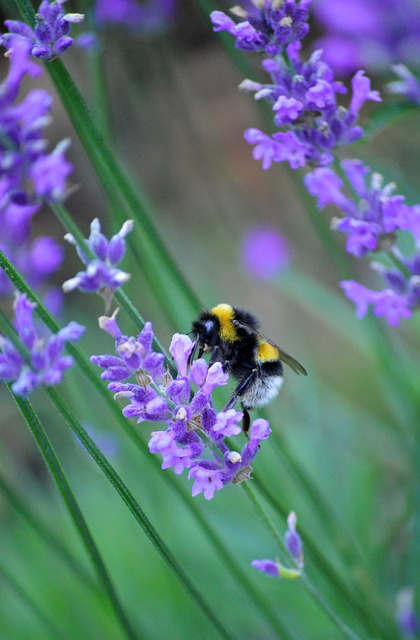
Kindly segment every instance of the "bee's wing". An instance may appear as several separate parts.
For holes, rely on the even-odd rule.
[[[269,339],[263,334],[258,330],[253,328],[249,324],[242,322],[236,320],[237,324],[247,329],[251,333],[255,333],[259,335],[262,339],[270,344],[274,347],[279,351],[279,358],[292,369],[295,373],[299,374],[308,375],[306,369],[294,358],[288,354],[275,343]]]
[[[268,342],[278,349],[280,355],[280,359],[290,367],[294,372],[298,374],[302,374],[306,376],[308,375],[306,369],[294,358],[288,354],[275,344],[268,339]]]

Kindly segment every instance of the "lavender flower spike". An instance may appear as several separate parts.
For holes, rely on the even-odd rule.
[[[306,175],[305,182],[308,191],[317,198],[319,209],[331,203],[339,209],[340,216],[332,220],[332,228],[346,236],[346,248],[349,253],[359,258],[367,255],[372,252],[385,252],[393,258],[392,268],[376,261],[371,263],[372,269],[381,275],[385,283],[385,289],[378,291],[372,290],[354,281],[342,281],[341,285],[345,294],[356,306],[356,317],[363,318],[371,305],[376,316],[385,317],[391,326],[397,326],[401,319],[408,319],[420,305],[420,205],[408,206],[403,195],[394,194],[395,183],[385,184],[381,175],[373,172],[359,160],[345,160],[341,162],[342,169],[352,187],[351,197],[345,193],[343,180],[329,167],[319,167]],[[398,234],[403,231],[411,235],[413,243],[416,249],[414,255],[407,257],[397,247]]]
[[[281,129],[272,135],[268,135],[255,128],[247,129],[244,134],[245,139],[254,146],[253,155],[256,160],[262,160],[262,169],[268,169],[273,162],[287,161],[293,170],[308,164],[315,166],[325,166],[332,163],[334,149],[339,146],[351,144],[362,136],[363,130],[357,123],[359,111],[366,100],[380,101],[379,92],[370,89],[370,81],[360,69],[352,79],[352,97],[348,107],[339,104],[338,97],[348,90],[334,79],[334,73],[322,57],[322,50],[315,51],[305,63],[300,56],[301,40],[308,32],[308,8],[311,0],[266,0],[253,2],[253,6],[235,7],[232,12],[234,16],[239,17],[240,23],[219,11],[212,12],[210,16],[216,31],[226,31],[236,38],[236,47],[267,55],[262,65],[271,78],[267,83],[258,83],[247,79],[240,85],[240,89],[255,93],[255,100],[266,99],[272,106],[274,123]]]
[[[256,560],[252,561],[251,566],[256,569],[271,576],[287,579],[294,579],[299,578],[302,574],[304,565],[301,539],[299,535],[296,531],[297,518],[295,513],[291,512],[287,519],[288,528],[285,534],[285,545],[298,567],[299,568],[289,568],[285,566],[277,559],[274,561],[266,559],[262,560]]]
[[[47,338],[42,338],[33,321],[33,311],[36,305],[27,298],[26,294],[22,295],[18,294],[16,298],[15,305],[15,323],[18,335],[23,348],[27,353],[27,359],[22,354],[8,338],[0,336],[0,379],[9,382],[13,382],[12,389],[15,394],[21,396],[27,396],[38,387],[43,384],[47,386],[58,384],[62,380],[64,372],[73,365],[73,358],[61,354],[66,342],[75,342],[83,335],[85,328],[75,322],[71,322],[57,333]]]
[[[291,555],[296,561],[300,567],[303,567],[303,562],[302,541],[299,535],[296,531],[297,518],[295,513],[291,512],[287,519],[288,528],[285,534],[285,544],[288,550]]]
[[[420,104],[420,79],[412,73],[404,64],[397,64],[392,66],[392,70],[400,79],[387,84],[386,87],[389,93],[400,95],[405,97],[409,101],[417,105]]]
[[[86,270],[78,273],[72,278],[64,282],[62,286],[65,293],[77,289],[86,292],[96,292],[103,296],[106,302],[106,310],[108,309],[114,291],[130,279],[130,274],[124,272],[117,268],[117,264],[121,261],[125,252],[125,238],[133,229],[133,221],[129,220],[125,222],[119,232],[109,240],[101,233],[101,227],[98,217],[92,221],[90,228],[91,232],[89,238],[85,241],[88,251],[79,245],[72,234],[66,234],[65,238],[70,244],[74,245],[81,260],[86,266]]]
[[[0,206],[5,207],[10,203],[21,205],[36,205],[42,201],[53,202],[62,201],[66,194],[66,181],[73,168],[64,156],[70,142],[66,140],[59,143],[53,152],[48,153],[48,143],[44,135],[44,129],[51,119],[52,97],[43,89],[32,89],[20,103],[16,103],[21,83],[26,74],[37,77],[41,72],[39,66],[29,60],[30,43],[26,39],[14,36],[9,42],[10,48],[6,56],[11,60],[7,78],[0,84],[0,129],[2,133],[0,143],[0,180],[4,181],[1,187],[4,193]]]
[[[8,20],[5,21],[5,25],[9,29],[9,33],[3,34],[0,39],[0,44],[8,48],[13,46],[13,41],[18,38],[24,40],[30,44],[30,52],[32,56],[45,60],[52,60],[57,57],[67,49],[73,43],[73,39],[69,35],[72,24],[80,23],[84,18],[84,14],[74,13],[65,13],[62,5],[67,0],[43,0],[36,15],[35,20],[36,20],[34,30],[22,21]]]
[[[176,379],[163,370],[164,355],[153,351],[153,332],[151,323],[146,323],[138,338],[123,336],[118,326],[115,313],[109,318],[104,316],[100,320],[100,326],[116,340],[116,355],[109,354],[92,356],[91,361],[103,369],[102,378],[110,381],[108,388],[114,393],[116,398],[126,398],[129,402],[123,409],[122,414],[128,418],[135,418],[138,424],[147,421],[166,424],[165,430],[153,431],[149,442],[149,452],[161,454],[162,460],[162,469],[171,469],[178,475],[188,468],[188,478],[193,480],[192,496],[203,494],[205,500],[209,500],[227,484],[234,484],[250,479],[252,469],[250,465],[259,451],[261,441],[268,438],[271,431],[266,420],[254,420],[250,430],[250,438],[241,451],[231,450],[225,441],[226,438],[239,435],[242,430],[239,424],[244,414],[233,409],[216,412],[212,399],[213,390],[228,383],[228,377],[219,361],[209,366],[203,358],[196,360],[188,367],[188,360],[194,344],[189,337],[178,333],[173,336],[170,347],[177,369]],[[134,376],[135,382],[129,380]]]

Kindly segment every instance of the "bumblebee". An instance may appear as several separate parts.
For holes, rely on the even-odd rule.
[[[195,344],[190,357],[190,363],[194,359],[196,352],[199,359],[205,352],[210,352],[210,364],[221,362],[225,371],[230,372],[238,383],[224,410],[232,409],[240,398],[244,413],[243,430],[247,433],[250,423],[249,410],[266,405],[278,394],[283,382],[283,362],[293,369],[297,374],[307,375],[305,368],[296,360],[259,332],[260,321],[250,312],[230,305],[222,303],[209,310],[203,310],[197,319],[192,323],[192,332],[195,336]]]

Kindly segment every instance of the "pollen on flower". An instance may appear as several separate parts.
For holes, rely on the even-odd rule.
[[[280,25],[283,27],[291,27],[293,23],[293,21],[291,17],[289,16],[284,16],[280,21]]]
[[[187,418],[187,412],[185,408],[186,407],[180,407],[175,416],[175,418],[177,421],[184,420]]]
[[[232,464],[237,464],[241,462],[242,461],[242,457],[240,453],[235,451],[230,451],[227,457]]]

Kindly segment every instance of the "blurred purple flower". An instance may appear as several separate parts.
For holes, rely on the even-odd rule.
[[[397,64],[392,66],[392,69],[399,78],[398,80],[391,82],[386,85],[388,92],[405,97],[408,101],[418,105],[420,104],[420,80],[403,64]]]
[[[288,550],[291,555],[297,562],[303,568],[303,548],[302,541],[299,535],[296,530],[297,518],[295,513],[291,512],[287,519],[288,528],[285,534],[285,544]]]
[[[107,458],[111,460],[116,457],[119,451],[119,442],[117,436],[112,432],[106,432],[100,431],[88,424],[83,424],[84,427],[89,436],[93,439],[96,445]],[[85,449],[78,438],[74,434],[74,439],[77,444],[86,455],[88,455]]]
[[[414,608],[414,590],[410,587],[406,587],[399,592],[397,596],[397,605],[396,620],[401,631],[408,638],[416,638],[420,632],[420,620]]]
[[[251,564],[252,567],[268,575],[275,577],[279,577],[280,575],[278,567],[278,563],[272,560],[266,559],[261,560],[253,560]]]
[[[52,98],[47,92],[41,89],[34,89],[28,93],[21,103],[15,102],[20,89],[20,84],[26,74],[37,76],[41,72],[38,66],[29,61],[30,43],[24,38],[14,37],[9,41],[10,47],[8,54],[10,64],[8,75],[0,86],[0,129],[2,133],[0,144],[0,178],[5,186],[2,207],[12,202],[23,206],[35,204],[43,200],[55,202],[63,200],[66,194],[66,180],[74,168],[63,156],[69,145],[67,140],[59,143],[51,153],[46,152],[48,144],[44,137],[44,126],[50,122]]]
[[[176,379],[163,370],[163,355],[152,350],[153,334],[151,323],[147,323],[138,338],[123,336],[118,326],[115,312],[111,318],[101,317],[100,326],[116,339],[116,355],[100,355],[91,357],[92,362],[104,369],[101,377],[111,381],[108,386],[117,398],[127,398],[129,402],[123,409],[123,416],[136,419],[138,423],[149,421],[166,423],[166,430],[154,431],[149,441],[149,452],[162,454],[162,469],[172,468],[177,475],[189,468],[189,478],[194,480],[192,491],[193,496],[203,493],[205,500],[213,499],[214,493],[230,483],[237,483],[249,478],[252,470],[250,465],[257,455],[261,441],[268,438],[271,431],[266,420],[255,420],[250,429],[250,439],[240,452],[230,450],[224,439],[239,434],[242,430],[238,423],[244,414],[233,409],[216,413],[211,396],[214,389],[227,383],[229,375],[224,372],[220,361],[209,366],[204,359],[196,360],[188,368],[188,359],[194,344],[187,335],[175,334],[172,339],[170,349],[178,369]],[[134,374],[137,383],[125,382]]]
[[[71,24],[80,23],[84,18],[83,14],[73,13],[65,13],[62,5],[67,0],[42,1],[35,18],[35,25],[34,30],[23,22],[15,20],[6,20],[5,25],[10,31],[0,36],[0,44],[8,48],[12,48],[16,39],[24,40],[29,46],[30,55],[44,60],[52,60],[61,54],[73,43],[73,39],[68,35],[71,29]]]
[[[420,205],[411,207],[406,204],[404,196],[394,194],[395,187],[394,183],[384,184],[382,176],[373,172],[359,160],[342,160],[341,167],[352,189],[351,197],[344,192],[344,181],[330,168],[317,168],[305,176],[305,183],[309,192],[318,199],[318,207],[323,208],[328,204],[333,204],[339,208],[342,217],[333,219],[332,228],[346,235],[346,248],[348,252],[359,258],[372,252],[383,251],[388,252],[400,266],[400,270],[386,267],[374,262],[371,267],[382,275],[387,287],[381,291],[373,291],[354,281],[343,281],[341,285],[347,297],[355,304],[357,318],[363,317],[371,304],[375,316],[384,317],[391,326],[397,326],[401,319],[409,318],[414,310],[420,306]],[[400,253],[396,246],[398,235],[402,230],[411,234],[417,252],[415,256],[410,258]]]
[[[40,205],[20,205],[8,202],[7,191],[8,179],[0,179],[0,226],[2,230],[0,240],[0,249],[9,258],[31,286],[39,292],[43,289],[51,275],[57,271],[61,265],[64,257],[64,251],[54,238],[42,236],[31,239],[31,223],[33,216],[40,210]],[[13,285],[4,272],[0,269],[0,296],[10,296],[14,290]],[[59,309],[56,303],[53,308]]]
[[[96,51],[100,49],[100,44],[98,36],[93,32],[86,32],[81,34],[76,38],[75,43],[80,49],[88,51]]]
[[[64,372],[73,365],[73,358],[61,354],[66,342],[75,342],[83,335],[85,328],[75,322],[71,322],[49,338],[43,338],[33,322],[33,311],[36,305],[28,300],[27,296],[19,294],[16,298],[15,305],[15,324],[19,339],[22,345],[28,352],[28,361],[8,338],[0,336],[0,379],[9,382],[13,382],[12,389],[16,395],[27,396],[42,384],[48,386],[58,384],[62,380]]]
[[[356,306],[356,314],[359,319],[367,313],[369,305],[372,305],[374,314],[376,316],[385,318],[391,326],[397,326],[401,319],[406,319],[412,316],[412,311],[418,306],[420,299],[420,291],[416,292],[415,305],[410,305],[410,299],[409,290],[402,295],[391,289],[385,289],[382,291],[374,291],[367,288],[354,281],[344,281],[340,283],[346,295]]]
[[[297,565],[297,568],[286,568],[279,560],[275,561],[267,559],[252,561],[251,566],[260,571],[274,577],[290,579],[295,579],[301,576],[304,568],[303,549],[302,541],[299,535],[296,531],[297,518],[295,513],[291,512],[287,519],[288,528],[284,537],[285,541],[285,545]]]
[[[98,21],[103,24],[108,23],[118,23],[123,24],[133,30],[143,33],[153,33],[165,28],[174,17],[177,0],[147,0],[141,3],[131,0],[96,0],[96,13]]]
[[[313,13],[325,28],[325,35],[315,42],[315,48],[323,48],[325,61],[338,73],[345,74],[353,72],[358,68],[366,68],[376,71],[388,69],[391,64],[400,62],[417,64],[420,54],[420,9],[417,0],[401,0],[397,3],[392,0],[336,0],[332,3],[328,0],[316,0],[313,4]]]
[[[243,268],[251,275],[261,280],[270,280],[276,276],[290,264],[290,250],[286,238],[268,226],[255,226],[247,231],[242,240],[241,261]]]

